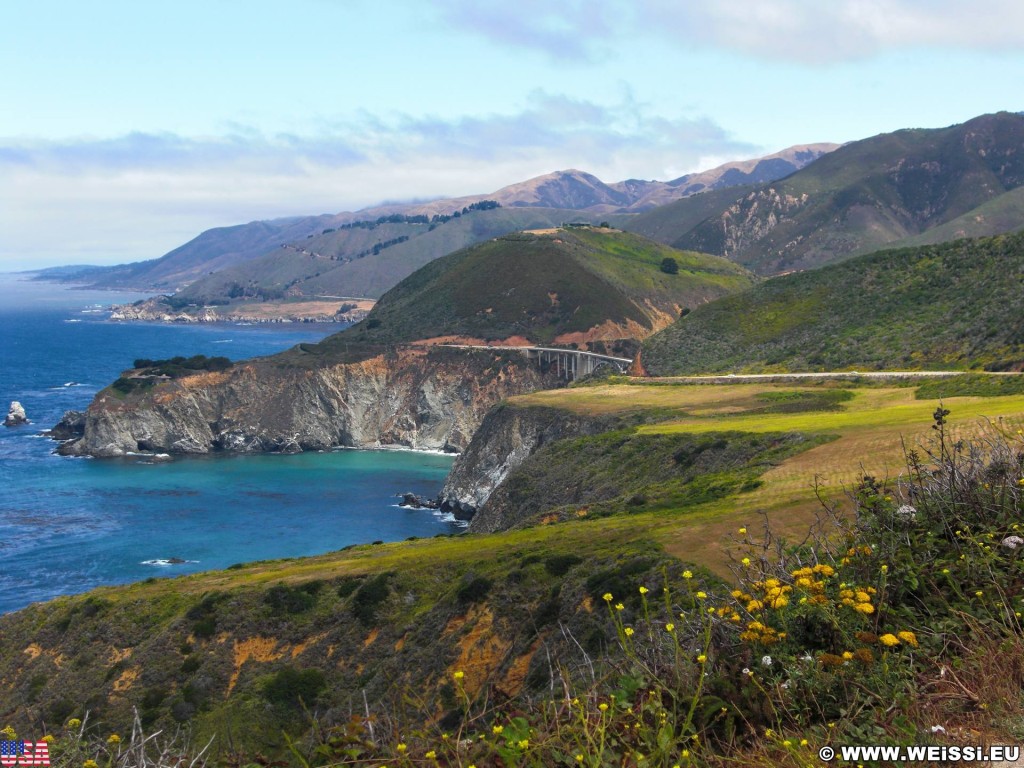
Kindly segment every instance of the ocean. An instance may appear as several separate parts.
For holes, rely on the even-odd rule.
[[[141,294],[83,291],[0,273],[0,421],[12,399],[22,403],[32,424],[15,428],[0,427],[0,614],[63,594],[79,593],[94,587],[227,567],[238,562],[319,554],[352,544],[448,534],[460,530],[451,520],[430,511],[398,508],[396,493],[437,494],[452,461],[448,456],[402,451],[340,451],[286,455],[189,457],[154,463],[144,457],[100,459],[58,457],[53,451],[56,443],[38,434],[58,421],[66,409],[84,410],[96,393],[140,357],[157,359],[177,355],[224,355],[234,360],[271,354],[302,342],[315,342],[345,326],[325,324],[251,325],[182,325],[109,322],[103,307],[140,298]]]

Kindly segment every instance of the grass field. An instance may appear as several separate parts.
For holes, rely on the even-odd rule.
[[[560,407],[579,413],[622,413],[651,412],[662,420],[637,428],[640,433],[657,434],[726,432],[796,432],[834,435],[835,439],[786,459],[760,476],[763,483],[758,489],[688,511],[684,519],[631,517],[635,525],[651,525],[651,535],[673,555],[690,562],[698,562],[724,574],[728,559],[728,539],[741,526],[760,526],[762,518],[770,522],[774,531],[803,536],[821,505],[815,492],[837,499],[863,476],[894,477],[904,470],[904,450],[927,445],[937,401],[915,399],[915,387],[875,386],[836,386],[832,383],[806,387],[775,383],[724,385],[656,385],[633,383],[540,392],[515,399],[517,403]],[[1000,430],[1014,432],[1024,424],[1024,395],[993,397],[951,397],[944,400],[952,433],[959,438]],[[808,404],[809,410],[771,411],[772,405],[785,401]],[[820,399],[829,393],[850,392],[849,399],[837,403],[835,395]]]

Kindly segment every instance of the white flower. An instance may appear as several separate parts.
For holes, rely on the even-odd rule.
[[[930,728],[931,733],[945,733],[946,729],[940,725],[935,725]]]
[[[908,521],[912,521],[916,519],[917,510],[913,505],[905,504],[899,507],[896,511],[896,515],[901,518]]]
[[[1014,550],[1023,545],[1024,545],[1024,539],[1017,535],[1013,535],[1005,538],[1001,541],[1001,545],[1007,549]]]
[[[742,674],[745,675],[749,676],[753,674],[750,669],[745,667],[742,671]]]
[[[763,666],[771,666],[773,662],[771,655],[766,655],[762,657],[761,662]]]
[[[780,687],[785,690],[788,690],[790,686],[790,682],[788,680],[784,682],[783,682]]]
[[[813,659],[810,653],[805,653],[805,655],[801,657],[801,660],[807,662],[813,661]]]

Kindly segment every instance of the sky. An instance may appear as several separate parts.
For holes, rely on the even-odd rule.
[[[335,213],[380,203],[483,193],[558,169],[579,168],[610,182],[630,178],[665,179],[805,143],[849,141],[903,128],[948,126],[991,111],[1024,111],[1024,5],[1017,0],[595,0],[177,0],[172,3],[111,0],[2,0],[0,24],[0,271],[66,264],[113,264],[158,257],[208,228],[283,216]]]

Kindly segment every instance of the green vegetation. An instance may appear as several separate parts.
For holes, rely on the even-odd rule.
[[[919,400],[935,401],[955,397],[999,397],[1024,394],[1024,376],[999,376],[972,374],[934,380],[917,387],[915,391],[915,398]]]
[[[136,359],[132,366],[143,375],[163,376],[171,378],[179,378],[203,371],[221,372],[229,369],[233,365],[230,359],[222,356],[208,357],[204,355],[196,355],[188,358],[177,356],[164,360]]]
[[[756,187],[716,191],[687,198],[642,215],[626,224],[627,228],[682,249],[725,255],[763,275],[812,268],[918,237],[906,244],[935,241],[927,232],[947,224],[937,237],[948,239],[966,234],[989,235],[1019,229],[1024,223],[1019,195],[1003,197],[1024,182],[1024,115],[1005,113],[981,116],[961,125],[935,130],[903,130],[847,144],[784,179]]]
[[[594,436],[560,440],[543,446],[514,471],[488,501],[488,515],[501,514],[505,526],[536,523],[540,517],[570,519],[628,512],[689,509],[758,488],[761,473],[792,455],[828,441],[827,435],[811,439],[799,433],[771,433],[761,434],[718,432],[696,435],[684,433],[645,434],[632,427]]]
[[[620,325],[622,337],[631,336],[630,325],[651,329],[660,321],[653,312],[675,316],[675,306],[686,303],[697,304],[750,285],[750,277],[741,269],[722,259],[678,252],[631,234],[586,228],[546,235],[519,234],[507,235],[435,261],[416,272],[382,297],[366,321],[328,342],[387,343],[450,335],[457,335],[488,340],[520,335],[536,343],[549,343],[562,334],[585,333],[605,323]],[[669,276],[658,267],[669,254],[677,262],[680,274]]]
[[[1023,301],[1020,285],[1024,261],[1024,235],[1019,234],[871,254],[818,270],[773,278],[748,291],[704,305],[645,343],[642,362],[655,375],[726,372],[928,369],[963,369],[1014,370],[1024,366],[1024,338],[1018,321]]]

